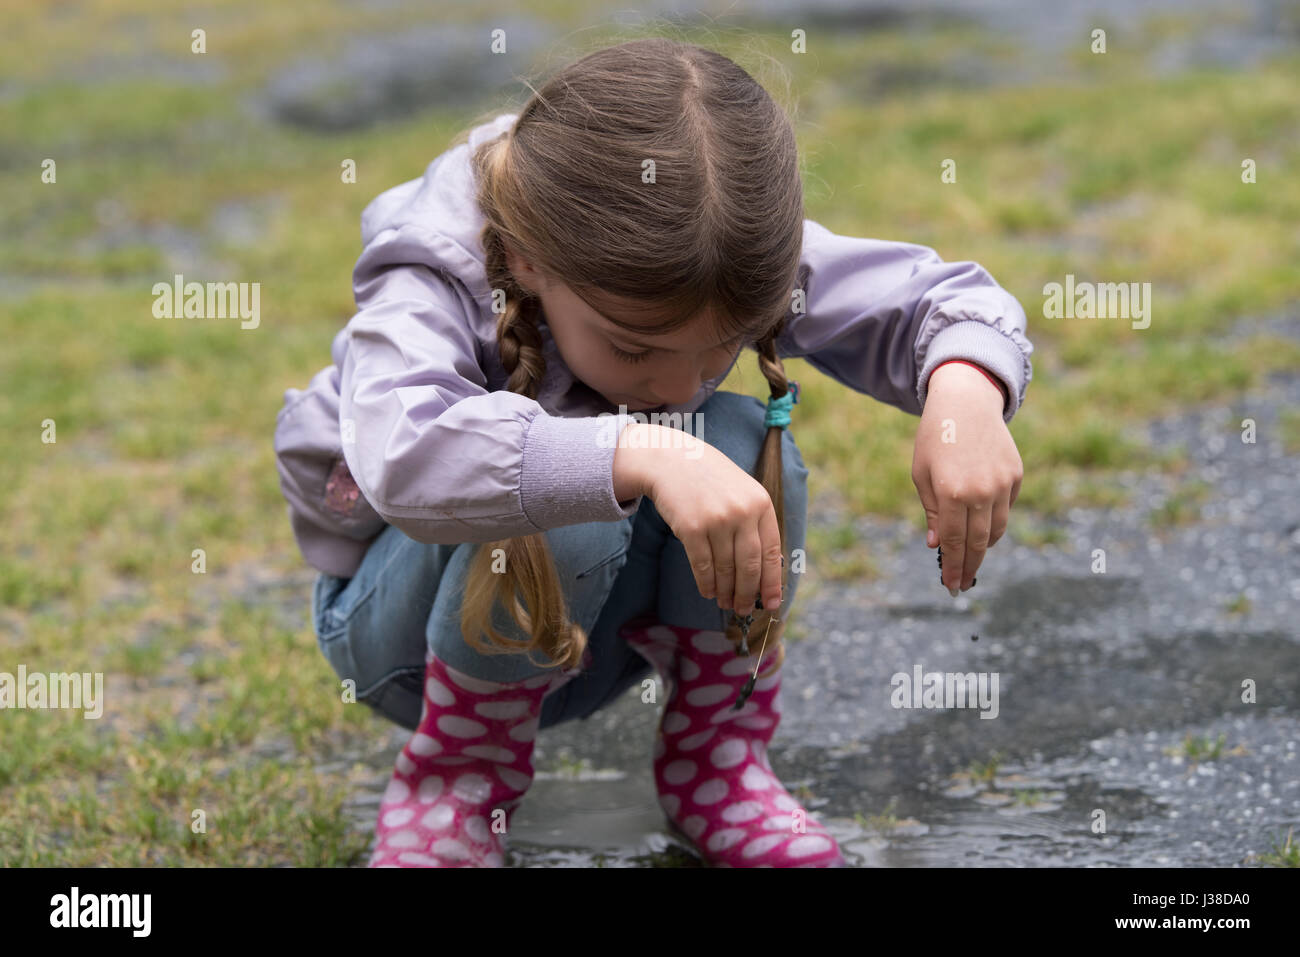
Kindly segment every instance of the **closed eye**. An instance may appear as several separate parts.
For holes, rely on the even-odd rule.
[[[638,353],[633,353],[622,350],[611,342],[610,347],[615,356],[622,361],[630,363],[637,363],[643,361],[656,350],[651,349]],[[715,348],[729,352],[734,351],[735,346],[743,340],[743,336],[738,336],[728,342],[722,344]]]
[[[632,353],[626,352],[611,344],[610,348],[616,357],[625,362],[632,363],[637,363],[643,361],[650,355],[653,350],[649,350],[639,353]]]

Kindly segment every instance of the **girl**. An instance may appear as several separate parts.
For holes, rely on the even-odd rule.
[[[945,263],[927,246],[838,236],[804,217],[796,142],[789,120],[761,86],[731,60],[702,47],[654,37],[599,50],[563,69],[521,109],[473,127],[417,179],[384,192],[362,214],[363,251],[353,273],[357,313],[333,341],[333,362],[302,391],[289,389],[275,429],[278,466],[296,540],[315,569],[314,624],[323,653],[364,702],[412,731],[380,806],[372,866],[502,866],[509,820],[533,780],[531,757],[537,729],[593,714],[657,668],[668,692],[654,747],[654,779],[667,822],[710,863],[726,866],[843,866],[837,843],[781,786],[765,753],[778,724],[783,623],[802,568],[807,470],[787,427],[797,394],[781,358],[800,355],[840,383],[921,417],[912,474],[928,518],[930,547],[947,546],[941,581],[955,594],[972,586],[985,550],[1002,535],[1023,471],[1007,427],[1032,377],[1022,307],[973,262]],[[770,392],[769,402],[716,390],[746,345],[754,351]]]

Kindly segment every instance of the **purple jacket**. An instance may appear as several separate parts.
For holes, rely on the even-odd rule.
[[[361,214],[362,251],[352,275],[357,312],[332,340],[332,364],[315,374],[305,390],[286,389],[274,436],[277,467],[297,543],[308,565],[341,578],[353,576],[371,540],[389,523],[421,543],[480,542],[522,536],[574,524],[632,517],[641,500],[616,501],[612,486],[613,436],[632,420],[570,374],[543,321],[546,374],[536,401],[506,390],[479,233],[484,220],[475,203],[469,151],[516,121],[513,113],[474,128],[468,140],[434,159],[422,176],[381,193]],[[1019,303],[974,262],[945,262],[925,245],[835,235],[814,221],[805,220],[799,281],[807,309],[789,313],[776,349],[781,357],[800,357],[845,386],[918,416],[924,407],[929,375],[942,361],[963,357],[988,369],[1006,385],[1010,397],[1003,420],[1011,422],[1032,376],[1025,314]],[[655,411],[695,412],[727,374],[705,383],[690,402]]]

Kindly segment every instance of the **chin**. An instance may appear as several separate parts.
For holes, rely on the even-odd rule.
[[[606,395],[606,400],[613,406],[626,405],[629,412],[648,411],[652,409],[659,408],[659,405],[651,405],[643,402],[626,399],[613,399]]]

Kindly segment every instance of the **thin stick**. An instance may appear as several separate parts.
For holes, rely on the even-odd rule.
[[[768,627],[765,631],[764,638],[760,648],[760,652],[757,660],[754,675],[756,681],[758,673],[760,667],[767,636],[770,631],[771,624],[774,619],[774,616],[769,618],[769,622]]]

